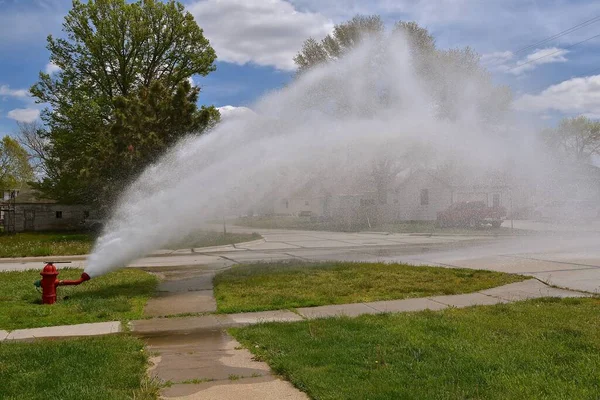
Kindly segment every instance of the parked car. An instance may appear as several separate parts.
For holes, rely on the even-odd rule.
[[[452,204],[447,210],[437,213],[437,225],[440,227],[463,227],[478,228],[486,225],[490,225],[495,228],[500,227],[502,223],[506,218],[507,213],[505,208],[500,206],[494,207],[488,207],[483,201],[474,201],[472,202],[460,202]]]
[[[533,212],[533,219],[540,221],[585,221],[594,220],[600,218],[600,205],[595,201],[561,200],[563,201],[552,201],[535,208]]]

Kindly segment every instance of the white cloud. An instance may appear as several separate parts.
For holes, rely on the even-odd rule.
[[[505,71],[518,76],[524,72],[530,71],[536,68],[540,65],[552,63],[566,62],[568,60],[565,56],[568,52],[568,50],[552,47],[551,48],[537,49],[526,57],[515,64],[515,66],[509,68]]]
[[[283,0],[200,0],[188,5],[188,9],[193,15],[216,51],[219,60],[239,64],[253,63],[263,66],[273,66],[281,70],[295,70],[293,59],[305,40],[310,37],[321,38],[330,32],[333,26],[332,22],[322,14],[311,12],[304,12],[296,10],[293,5]]]
[[[254,111],[246,107],[238,107],[227,105],[228,106],[217,107],[221,115],[221,121],[225,120],[242,117],[248,115],[254,114]]]
[[[60,71],[61,71],[61,68],[57,65],[52,62],[51,62],[47,64],[45,68],[45,72],[50,75],[51,75]]]
[[[24,89],[12,89],[7,85],[0,85],[0,96],[4,96],[20,98],[25,98],[29,97],[29,95],[28,90]]]
[[[436,38],[436,43],[442,48],[452,48],[466,46],[471,46],[481,53],[489,53],[504,49],[515,50],[539,41],[587,20],[598,13],[598,3],[592,0],[577,1],[567,0],[539,1],[507,0],[337,0],[288,0],[298,8],[320,13],[334,19],[336,23],[345,21],[357,14],[379,14],[389,23],[397,20],[414,21],[430,30]],[[585,28],[559,38],[548,45],[562,47],[585,39],[596,33],[591,25],[592,30]]]
[[[25,109],[14,109],[8,112],[7,117],[20,122],[25,122],[29,123],[34,121],[39,118],[40,112],[38,109],[27,108]]]
[[[481,63],[485,66],[490,69],[497,69],[505,66],[505,64],[513,59],[514,55],[511,51],[505,51],[501,52],[501,51],[484,54],[481,57]]]
[[[494,52],[481,55],[481,63],[491,71],[498,71],[515,75],[520,75],[526,72],[531,71],[544,64],[555,63],[560,63],[568,61],[565,56],[568,52],[568,50],[555,47],[549,47],[551,48],[537,49],[520,60],[514,61],[515,55],[512,51]]]
[[[596,118],[600,115],[600,75],[584,77],[573,78],[554,85],[550,86],[538,94],[526,94],[517,99],[514,104],[515,109],[526,111],[537,112],[558,111],[567,114],[581,114]]]

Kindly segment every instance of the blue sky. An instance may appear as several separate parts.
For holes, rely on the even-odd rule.
[[[498,82],[509,84],[516,94],[515,108],[551,124],[560,116],[583,114],[600,119],[600,37],[579,44],[575,44],[600,34],[600,19],[572,33],[517,53],[517,50],[600,15],[600,4],[590,0],[385,0],[185,0],[184,4],[203,28],[218,55],[217,71],[204,78],[194,78],[202,86],[201,104],[249,106],[261,95],[284,85],[293,75],[293,57],[305,39],[310,36],[321,38],[331,30],[333,24],[345,21],[357,14],[380,14],[389,25],[398,20],[413,20],[432,31],[440,48],[471,46],[478,52]],[[60,35],[62,21],[71,4],[71,0],[0,0],[0,136],[16,131],[16,121],[33,121],[41,108],[27,94],[27,90],[36,80],[39,71],[49,69],[45,39],[48,34]]]

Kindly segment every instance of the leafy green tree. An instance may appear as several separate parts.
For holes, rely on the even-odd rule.
[[[29,163],[29,156],[25,149],[14,139],[8,136],[4,136],[0,143],[0,191],[18,189],[24,184],[33,179],[33,171]]]
[[[576,116],[578,117],[565,118],[561,120],[556,128],[548,129],[543,132],[543,138],[549,147],[557,156],[565,158],[572,161],[581,162],[590,162],[592,157],[600,154],[600,121],[592,120],[584,116]]]
[[[332,34],[328,35],[320,42],[312,38],[307,39],[304,43],[303,47],[294,59],[295,62],[298,67],[298,73],[304,72],[314,67],[342,57],[362,42],[363,39],[368,36],[382,36],[385,32],[385,27],[383,22],[379,16],[367,16],[357,15],[350,21],[335,26]]]
[[[196,107],[200,89],[189,84],[189,78],[195,75],[206,75],[214,70],[215,53],[191,14],[177,1],[140,0],[133,2],[122,0],[91,0],[86,3],[74,0],[72,9],[65,18],[63,26],[66,38],[48,37],[47,47],[51,54],[50,60],[61,69],[58,73],[51,75],[42,72],[38,82],[30,90],[38,102],[50,104],[42,115],[46,128],[48,175],[38,187],[47,195],[65,202],[109,204],[129,181],[178,139],[190,133],[200,134],[219,119],[218,111],[213,107]]]

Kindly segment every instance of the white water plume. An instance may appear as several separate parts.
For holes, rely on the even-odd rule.
[[[461,81],[452,102],[460,112],[452,121],[438,117],[438,107],[429,83],[421,80],[415,72],[408,47],[402,39],[367,42],[340,60],[310,71],[279,91],[269,94],[251,108],[255,111],[221,123],[207,135],[186,138],[155,164],[147,169],[122,197],[89,259],[86,271],[92,277],[122,266],[157,249],[178,241],[197,230],[205,222],[222,218],[225,206],[233,201],[249,209],[258,209],[290,195],[314,181],[322,188],[357,187],[368,183],[374,163],[385,158],[393,158],[408,167],[436,167],[445,163],[457,161],[474,169],[498,168],[516,158],[534,162],[531,156],[523,156],[529,149],[522,133],[514,135],[512,130],[483,124],[479,105],[484,94],[476,81]]]

